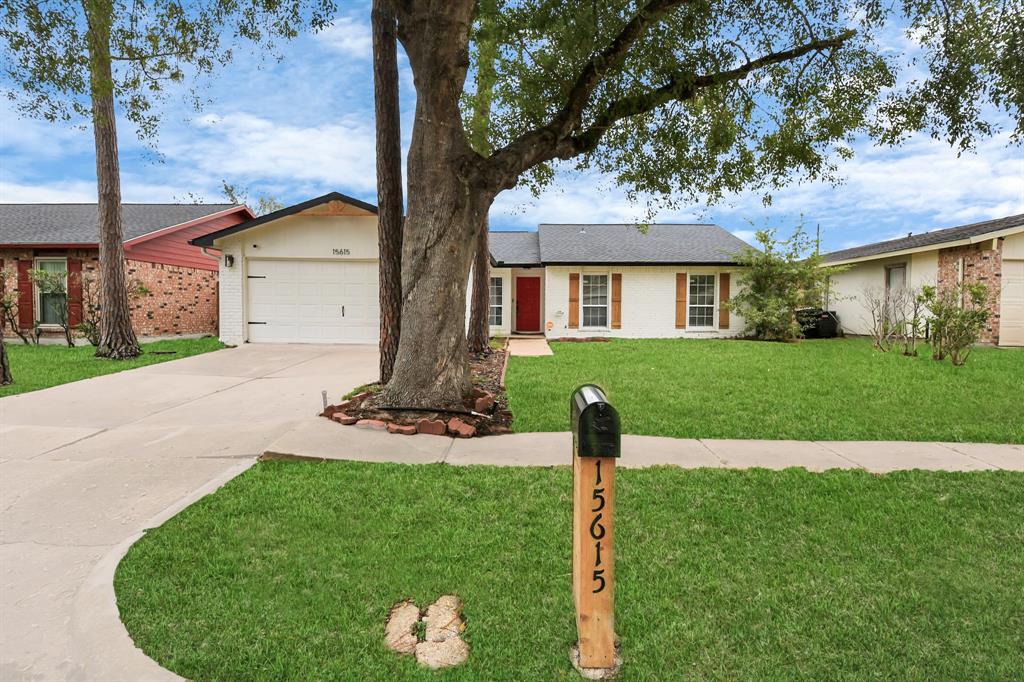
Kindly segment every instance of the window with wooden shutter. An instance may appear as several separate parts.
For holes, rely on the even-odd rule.
[[[612,307],[611,318],[611,328],[616,329],[621,328],[621,304],[622,282],[622,277],[621,273],[612,273],[612,290],[611,303]]]
[[[721,273],[719,276],[719,329],[728,329],[730,324],[729,311],[727,304],[730,297],[730,273]]]
[[[568,304],[569,328],[574,329],[579,328],[579,315],[580,307],[579,303],[580,291],[580,276],[577,272],[569,274],[569,299]]]
[[[675,328],[686,328],[687,302],[687,273],[683,272],[676,275],[676,313]]]
[[[66,258],[48,258],[37,258],[35,262],[35,269],[54,275],[62,275],[63,283],[63,293],[58,291],[47,292],[36,287],[35,297],[37,320],[41,325],[59,326],[68,321],[68,313],[67,278],[68,266]]]

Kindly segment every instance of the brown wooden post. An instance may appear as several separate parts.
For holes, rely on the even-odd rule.
[[[579,668],[613,670],[618,666],[614,627],[614,539],[615,463],[620,454],[621,445],[620,426],[617,412],[608,402],[600,388],[586,384],[575,391],[571,399],[571,416],[574,446],[573,461],[573,589],[579,642],[573,656]]]

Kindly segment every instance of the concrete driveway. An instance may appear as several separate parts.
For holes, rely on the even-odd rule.
[[[0,598],[0,680],[140,680],[172,677],[135,649],[113,610],[111,577],[122,552],[144,531],[248,467],[269,444],[321,409],[323,388],[336,400],[340,393],[377,378],[377,348],[365,346],[249,345],[0,399],[0,571],[4,588]]]

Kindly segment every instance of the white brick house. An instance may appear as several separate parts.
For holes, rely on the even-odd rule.
[[[743,332],[744,322],[722,305],[735,290],[739,268],[734,261],[736,253],[750,246],[716,225],[650,225],[644,230],[629,224],[541,224],[536,232],[491,232],[492,324],[492,334],[542,333],[549,337],[614,337],[641,338],[734,336]],[[501,311],[495,310],[500,291]]]
[[[650,225],[645,231],[633,225],[544,225],[534,232],[491,232],[491,334],[533,333],[556,337],[719,337],[742,333],[743,321],[722,306],[738,284],[735,254],[749,245],[715,225]],[[261,342],[376,343],[379,332],[376,207],[338,193],[333,193],[194,239],[192,244],[220,250],[220,336],[225,343]]]

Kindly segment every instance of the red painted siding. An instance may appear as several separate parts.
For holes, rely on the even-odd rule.
[[[250,220],[253,215],[246,208],[185,224],[179,227],[169,228],[125,242],[125,258],[129,260],[178,266],[213,271],[218,270],[218,261],[212,257],[205,255],[199,247],[188,244],[188,240]]]

